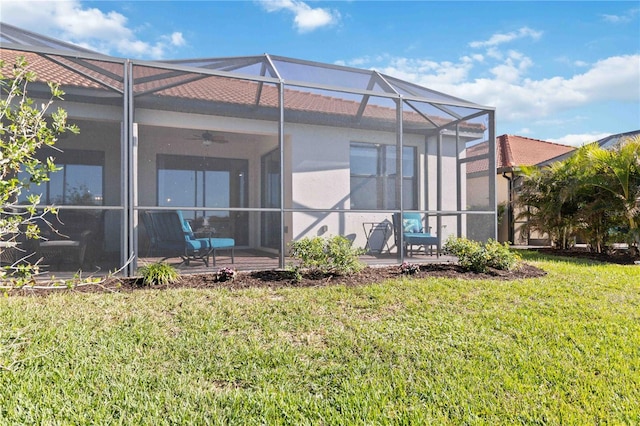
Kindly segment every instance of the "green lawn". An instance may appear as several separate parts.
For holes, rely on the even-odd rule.
[[[391,281],[355,288],[342,287],[231,290],[160,290],[104,294],[60,294],[47,297],[7,297],[0,300],[0,424],[335,424],[640,424],[640,266],[605,265],[525,255],[530,261],[550,273],[544,278],[511,282],[440,279]]]

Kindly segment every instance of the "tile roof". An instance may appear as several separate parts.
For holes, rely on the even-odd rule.
[[[535,165],[558,156],[575,150],[574,147],[559,144],[515,135],[510,135],[506,134],[498,137],[496,141],[497,149],[497,165],[498,169],[511,169],[522,166],[528,166]]]
[[[497,172],[508,171],[518,167],[535,165],[567,153],[574,151],[574,147],[554,143],[520,136],[506,134],[497,137],[496,141],[497,159],[496,157]],[[488,158],[480,158],[476,160],[467,161],[467,173],[475,173],[486,172],[488,168]],[[484,142],[468,148],[466,152],[466,157],[470,159],[474,157],[481,157],[488,154],[488,144]]]
[[[278,89],[275,85],[266,83],[260,88],[255,81],[174,71],[146,66],[134,66],[134,95],[142,94],[167,99],[176,98],[248,106],[277,107],[279,98]],[[122,92],[123,88],[123,63],[106,61],[86,60],[77,61],[72,58],[56,55],[45,55],[1,49],[0,58],[6,61],[5,67],[11,66],[18,54],[24,56],[30,67],[37,75],[39,81],[57,81],[66,93],[75,88]],[[285,91],[285,108],[301,112],[328,115],[357,117],[361,105],[359,101],[331,96],[323,93],[316,93],[288,88]],[[394,108],[379,105],[369,102],[362,112],[362,117],[391,123],[395,122],[396,113]],[[406,109],[403,116],[405,123],[414,123],[417,127],[425,129],[431,126],[420,115]],[[474,132],[481,132],[485,130],[483,124],[466,122],[461,124],[462,129]],[[450,122],[450,118],[429,116],[430,120],[440,127]],[[256,102],[258,92],[260,94],[258,106]]]

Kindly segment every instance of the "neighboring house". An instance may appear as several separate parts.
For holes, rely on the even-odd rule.
[[[596,141],[593,143],[597,143],[601,148],[610,150],[611,149],[619,144],[624,142],[629,139],[640,135],[640,130],[636,130],[632,131],[626,132],[611,135]],[[541,167],[548,165],[554,162],[561,161],[567,158],[572,155],[573,151],[569,151],[560,155],[541,162],[537,165]]]
[[[268,55],[171,61],[148,61],[113,58],[3,24],[0,28],[0,58],[9,66],[23,54],[40,79],[29,86],[29,95],[37,99],[48,97],[44,81],[57,81],[66,93],[63,101],[57,103],[80,128],[80,134],[68,136],[57,143],[63,152],[42,152],[55,157],[62,169],[44,187],[33,189],[43,194],[43,204],[56,203],[64,211],[87,214],[99,221],[87,250],[102,262],[103,271],[124,262],[131,253],[142,259],[150,243],[139,214],[151,210],[180,210],[197,227],[213,230],[221,237],[234,238],[237,250],[245,250],[257,259],[278,257],[280,267],[284,267],[288,242],[308,236],[349,235],[356,246],[365,247],[371,224],[390,224],[393,212],[420,211],[441,241],[451,234],[484,240],[496,237],[496,175],[487,171],[496,169],[494,110],[373,71]],[[466,171],[479,161],[488,165],[475,173],[483,184],[472,186]],[[135,273],[135,261],[124,273]],[[470,191],[477,201],[469,206]],[[78,267],[61,262],[63,269]],[[484,144],[484,151],[473,148]]]
[[[508,207],[509,201],[517,197],[513,187],[517,187],[518,175],[518,168],[524,166],[546,167],[553,163],[567,159],[575,152],[577,148],[517,136],[503,135],[498,138],[497,144],[498,154],[498,180],[497,195],[498,203]],[[527,222],[517,219],[518,213],[507,207],[498,228],[498,237],[500,241],[507,241],[517,244],[527,244],[536,245],[549,243],[547,236],[532,232],[524,232],[521,227]],[[640,129],[608,136],[594,142],[604,149],[611,149],[629,138],[640,135]]]
[[[521,168],[525,166],[533,166],[569,155],[575,151],[574,147],[559,144],[520,136],[504,134],[497,138],[497,196],[498,204],[504,207],[498,230],[498,240],[502,242],[509,242],[515,244],[533,244],[543,242],[546,237],[523,231],[522,226],[525,222],[517,219],[519,213],[513,206],[513,201],[517,197],[515,189]]]

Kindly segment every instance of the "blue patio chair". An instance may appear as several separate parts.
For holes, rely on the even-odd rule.
[[[436,255],[439,256],[439,243],[438,236],[432,234],[424,228],[421,213],[404,213],[402,221],[399,220],[400,214],[394,213],[393,218],[394,230],[396,238],[396,246],[398,246],[400,240],[399,235],[400,229],[403,235],[404,253],[409,253],[409,256],[413,256],[413,246],[420,246],[425,247],[425,255],[426,253],[426,247],[429,247],[429,255],[433,254],[433,246],[436,246]]]
[[[213,259],[213,266],[216,266],[216,251],[221,250],[228,250],[230,251],[232,263],[235,263],[234,255],[235,241],[233,238],[213,237],[213,231],[209,230],[202,232],[194,233],[188,220],[184,219],[181,211],[176,211],[179,216],[186,236],[191,240],[202,241],[206,246],[208,250],[206,257],[208,266],[208,259],[210,254]]]
[[[209,256],[213,256],[213,265],[216,265],[216,249],[231,249],[231,262],[235,262],[233,250],[235,246],[234,238],[215,238],[209,237],[197,238],[180,211],[163,211],[148,211],[143,213],[142,218],[149,240],[149,250],[151,255],[162,256],[162,260],[177,257],[181,258],[183,264],[187,265],[194,260],[201,261],[209,267]]]
[[[182,216],[176,211],[148,211],[141,215],[149,238],[149,247],[150,255],[155,256],[161,256],[163,260],[175,257],[181,258],[183,264],[189,265],[191,260],[196,260],[203,261],[208,267],[208,256],[210,252],[207,240],[196,240],[184,230]]]

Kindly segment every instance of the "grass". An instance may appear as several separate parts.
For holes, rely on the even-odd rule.
[[[315,424],[640,424],[640,267],[607,265],[526,254],[527,260],[550,272],[545,278],[509,282],[442,279],[417,280],[409,278],[353,288],[342,287],[229,290],[152,290],[123,294],[60,294],[44,298],[10,297],[0,300],[0,424]]]

